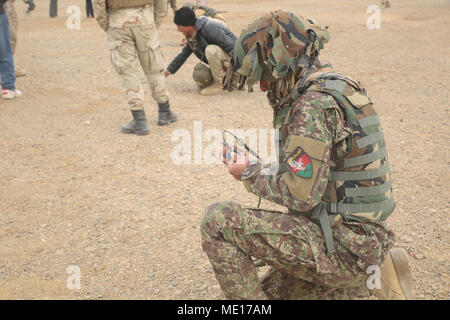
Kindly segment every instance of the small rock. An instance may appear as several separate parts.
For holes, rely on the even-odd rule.
[[[420,260],[426,259],[425,258],[425,256],[421,254],[416,254],[414,255],[415,259]]]

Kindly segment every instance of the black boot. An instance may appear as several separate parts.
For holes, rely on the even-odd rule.
[[[121,131],[124,133],[129,134],[144,135],[148,135],[149,131],[147,127],[147,123],[146,119],[145,112],[144,110],[132,110],[133,120],[129,122],[126,126],[122,126]]]
[[[158,103],[158,120],[157,124],[160,126],[168,125],[173,122],[177,121],[177,115],[173,112],[170,109],[169,101],[168,101],[164,103]]]

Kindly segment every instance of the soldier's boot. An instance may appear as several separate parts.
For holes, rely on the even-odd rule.
[[[168,101],[164,103],[158,103],[158,120],[157,124],[160,126],[168,125],[173,122],[177,121],[178,119],[177,115],[170,109],[169,101]]]
[[[380,299],[387,300],[411,300],[415,298],[412,289],[412,275],[410,266],[408,256],[405,250],[401,248],[395,248],[390,250],[386,256],[381,269],[381,288],[370,290],[374,295]]]
[[[121,128],[122,133],[129,134],[144,135],[148,135],[149,131],[147,126],[147,122],[145,112],[144,110],[132,110],[133,120],[132,120],[126,125]]]

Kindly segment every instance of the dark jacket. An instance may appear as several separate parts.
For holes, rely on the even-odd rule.
[[[208,64],[208,62],[205,56],[205,50],[208,45],[216,45],[223,49],[226,53],[230,54],[234,47],[237,38],[229,29],[213,21],[209,21],[207,17],[202,17],[197,20],[195,25],[197,29],[197,35],[198,51],[193,51],[187,42],[180,53],[175,57],[166,69],[172,74],[175,74],[193,52],[199,59]]]
[[[5,14],[5,11],[4,6],[7,0],[0,0],[0,14]]]

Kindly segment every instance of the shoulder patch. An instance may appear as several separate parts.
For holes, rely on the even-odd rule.
[[[313,166],[312,161],[309,155],[299,146],[287,157],[286,162],[290,170],[295,174],[300,176],[304,178],[311,178],[313,173]]]

